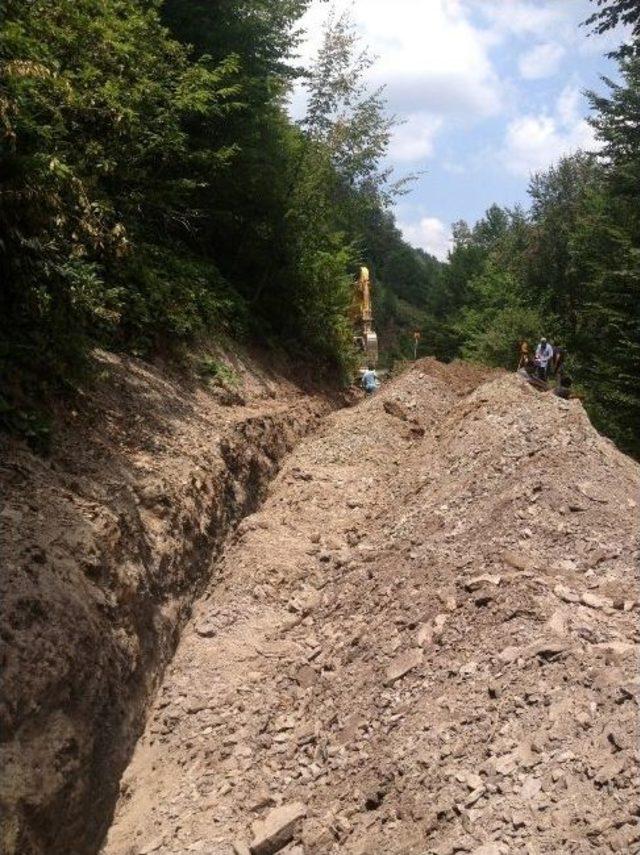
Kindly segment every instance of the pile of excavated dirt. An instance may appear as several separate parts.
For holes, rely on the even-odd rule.
[[[0,851],[17,855],[95,852],[110,822],[120,777],[143,726],[145,713],[195,599],[211,576],[212,560],[236,522],[259,506],[265,487],[297,440],[335,406],[316,389],[311,396],[257,359],[235,357],[206,363],[228,382],[207,386],[133,360],[97,353],[98,382],[89,394],[78,399],[75,411],[61,414],[51,456],[38,458],[22,444],[4,439],[0,450],[0,551],[3,563],[0,585],[0,803]]]
[[[330,415],[317,434],[299,444],[272,485],[263,507],[243,522],[221,558],[215,581],[197,606],[162,685],[121,787],[116,817],[103,850],[106,855],[159,855],[198,852],[208,855],[366,853],[370,855],[632,852],[638,850],[638,652],[637,508],[640,467],[594,431],[580,403],[538,393],[515,376],[491,375],[464,364],[446,367],[425,360],[358,407]]]

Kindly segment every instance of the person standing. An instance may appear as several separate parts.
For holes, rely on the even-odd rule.
[[[547,341],[546,337],[542,337],[536,349],[535,358],[538,369],[538,375],[540,379],[545,381],[548,379],[549,365],[554,355],[554,351],[552,345]]]
[[[530,360],[530,356],[529,345],[526,340],[521,342],[520,349],[520,353],[517,371],[527,366]]]
[[[554,353],[552,363],[553,375],[560,380],[564,373],[564,366],[566,351],[565,353],[565,348],[559,345],[554,345],[553,349]]]
[[[369,365],[363,374],[361,383],[362,387],[367,395],[373,394],[379,385],[379,379],[372,365]]]

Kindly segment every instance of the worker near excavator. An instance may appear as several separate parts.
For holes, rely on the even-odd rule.
[[[363,374],[361,382],[362,387],[367,395],[373,394],[380,385],[380,381],[372,364],[369,364]]]
[[[545,381],[548,379],[549,367],[554,355],[554,350],[551,344],[547,340],[543,335],[536,349],[535,356],[539,379]]]
[[[525,340],[521,342],[520,349],[520,353],[518,365],[517,370],[524,368],[529,362],[531,357],[528,342]]]

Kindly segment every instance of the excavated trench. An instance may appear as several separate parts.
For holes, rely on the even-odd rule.
[[[187,855],[259,855],[283,851],[290,855],[425,855],[634,851],[638,722],[633,697],[638,589],[633,574],[640,469],[593,430],[580,404],[539,395],[513,377],[492,375],[473,365],[443,366],[427,359],[362,404],[330,415],[328,402],[303,396],[220,425],[219,411],[202,426],[202,400],[191,414],[178,407],[169,414],[181,424],[182,445],[163,451],[145,442],[132,477],[116,468],[101,495],[71,476],[57,490],[43,489],[56,472],[38,473],[51,517],[74,533],[50,537],[44,563],[58,587],[45,590],[36,528],[22,527],[30,545],[6,614],[13,645],[1,762],[9,772],[3,779],[2,852],[41,855]],[[26,460],[17,460],[14,489],[21,494]],[[73,509],[92,519],[84,538]],[[125,500],[108,504],[116,485],[124,485]],[[105,473],[104,458],[97,456],[94,472]]]
[[[633,572],[640,468],[594,431],[580,404],[536,393],[514,376],[488,375],[477,367],[423,361],[359,406],[333,414],[288,457],[260,508],[239,526],[219,558],[215,580],[196,604],[120,786],[120,798],[102,855],[413,855],[540,855],[637,850],[637,713],[634,697],[638,588]]]
[[[283,460],[302,436],[312,431],[338,402],[288,391],[289,401],[256,405],[252,414],[232,421],[226,410],[212,408],[203,416],[200,401],[192,401],[178,388],[167,389],[166,381],[140,368],[145,385],[159,392],[166,412],[147,411],[144,424],[149,426],[147,439],[142,442],[138,416],[132,415],[134,439],[124,455],[112,429],[74,454],[80,459],[39,460],[20,447],[6,449],[1,470],[7,497],[2,519],[16,525],[3,530],[3,546],[15,559],[2,579],[3,674],[0,802],[0,850],[7,855],[85,855],[97,852],[112,820],[120,779],[144,726],[146,715],[196,599],[216,575],[216,557],[240,521],[259,507]],[[159,445],[158,438],[183,434],[179,448]],[[156,457],[166,451],[174,469],[164,468]],[[141,406],[137,387],[131,398],[136,410]],[[216,422],[220,411],[227,424]]]

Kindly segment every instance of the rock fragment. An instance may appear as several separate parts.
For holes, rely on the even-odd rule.
[[[265,819],[254,823],[252,828],[254,837],[249,847],[250,855],[273,855],[285,847],[293,838],[297,822],[305,817],[307,812],[306,807],[299,801],[270,810]]]
[[[387,669],[385,683],[387,685],[391,685],[412,670],[422,664],[424,652],[419,648],[414,648],[406,651],[394,659]]]
[[[501,581],[501,575],[493,575],[487,574],[483,575],[477,576],[469,580],[465,583],[465,589],[470,592],[475,591],[487,585],[498,586]]]

